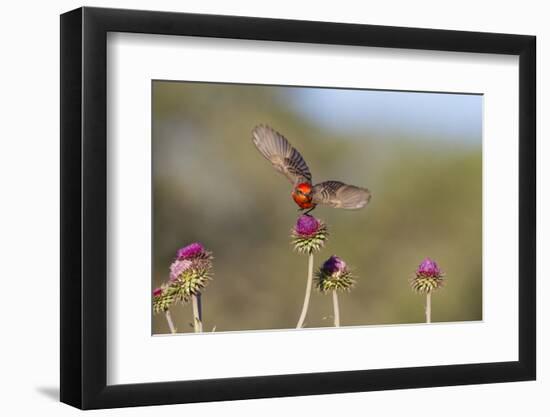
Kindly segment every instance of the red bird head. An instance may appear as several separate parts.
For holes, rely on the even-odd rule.
[[[311,194],[312,189],[312,185],[309,183],[306,182],[298,184],[295,188],[295,192],[296,191],[305,195],[307,195]]]
[[[312,184],[305,182],[296,185],[292,193],[292,197],[298,206],[303,209],[308,209],[314,207],[314,205],[312,202]]]

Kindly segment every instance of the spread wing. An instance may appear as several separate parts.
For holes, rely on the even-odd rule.
[[[271,162],[274,167],[288,178],[294,185],[305,182],[311,183],[311,174],[307,165],[300,153],[291,145],[284,136],[267,126],[263,125],[259,125],[252,130],[253,142],[262,155]]]
[[[315,185],[312,190],[313,198],[313,203],[318,204],[322,204],[337,208],[352,209],[359,209],[364,207],[371,199],[371,194],[368,189],[346,184],[339,181],[327,181]]]

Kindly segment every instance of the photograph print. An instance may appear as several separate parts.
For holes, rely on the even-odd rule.
[[[152,80],[152,140],[153,260],[151,292],[153,335],[333,328],[352,326],[398,325],[482,321],[482,128],[483,94],[331,88]]]

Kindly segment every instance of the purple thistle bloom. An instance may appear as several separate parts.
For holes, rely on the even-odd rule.
[[[441,271],[436,262],[429,258],[425,258],[419,266],[416,271],[417,276],[434,277],[438,277],[442,276]]]
[[[153,291],[153,296],[155,297],[159,297],[162,293],[163,292],[162,288],[158,287],[160,288],[155,288]]]
[[[310,236],[314,234],[318,231],[320,226],[320,222],[314,217],[310,215],[301,215],[298,219],[295,226],[295,231],[298,235],[303,236]]]
[[[326,260],[316,274],[316,283],[317,287],[321,292],[326,293],[332,291],[350,291],[353,287],[355,283],[355,280],[348,268],[348,266],[346,262],[338,256],[333,255]]]
[[[292,243],[296,251],[303,253],[311,254],[318,251],[322,248],[328,236],[328,231],[324,222],[310,215],[300,215],[291,231]]]
[[[202,244],[194,242],[178,250],[177,254],[177,258],[181,260],[182,259],[187,259],[196,257],[204,253],[205,250]]]
[[[170,267],[170,281],[174,281],[178,279],[181,275],[183,273],[187,270],[193,265],[192,261],[186,259],[182,260],[177,259],[173,262]]]
[[[347,265],[340,257],[333,255],[324,262],[322,269],[326,274],[331,275],[340,274],[347,271]]]

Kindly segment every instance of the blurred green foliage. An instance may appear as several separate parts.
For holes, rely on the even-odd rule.
[[[256,124],[265,123],[282,132],[304,156],[316,181],[336,179],[369,188],[374,196],[365,210],[349,211],[319,207],[312,213],[327,223],[331,234],[326,247],[315,257],[316,268],[332,254],[340,255],[352,267],[358,284],[351,293],[340,295],[341,325],[362,325],[424,322],[424,297],[413,293],[408,282],[418,265],[426,255],[436,260],[447,275],[447,284],[432,297],[432,321],[465,321],[482,319],[482,174],[481,145],[450,143],[411,132],[409,137],[375,136],[366,131],[351,135],[326,131],[289,108],[284,87],[255,86],[154,81],[153,86],[153,287],[168,279],[169,267],[178,248],[197,240],[214,253],[214,278],[203,294],[204,330],[228,331],[295,328],[301,308],[306,284],[307,257],[291,251],[289,234],[299,212],[290,196],[291,186],[257,151],[251,141],[251,130]],[[332,326],[332,297],[314,292],[305,327]],[[191,305],[172,307],[172,316],[180,332],[191,332]],[[153,318],[153,334],[170,332],[162,314]]]

